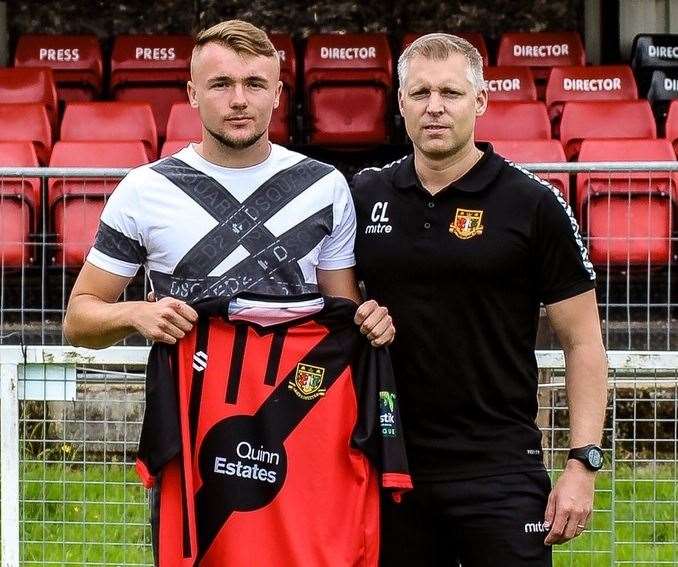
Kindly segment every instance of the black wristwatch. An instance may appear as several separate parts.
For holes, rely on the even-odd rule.
[[[575,459],[581,461],[586,467],[588,469],[592,471],[597,471],[601,469],[603,465],[603,454],[602,450],[599,446],[592,444],[583,447],[570,449],[568,455],[568,459]]]

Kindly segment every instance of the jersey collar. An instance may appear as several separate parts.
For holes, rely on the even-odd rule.
[[[505,163],[504,159],[497,155],[494,151],[491,144],[486,142],[476,142],[476,146],[483,152],[483,156],[466,174],[441,191],[446,191],[452,188],[465,192],[475,193],[483,190],[498,176]],[[416,173],[414,165],[414,156],[410,154],[400,165],[394,177],[394,185],[401,189],[420,189],[425,191]]]

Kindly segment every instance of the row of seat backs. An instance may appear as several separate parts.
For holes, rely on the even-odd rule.
[[[158,135],[151,107],[148,103],[136,102],[80,102],[67,105],[60,128],[59,140],[72,142],[81,141],[140,141],[144,146],[148,159],[155,159],[158,153]],[[45,166],[49,161],[54,139],[52,126],[45,106],[38,103],[18,103],[14,104],[0,104],[0,141],[24,141],[32,143],[39,163]]]
[[[111,84],[113,88],[125,82],[167,82],[186,80],[194,39],[187,35],[122,35],[115,39],[111,59]],[[15,67],[50,67],[55,71],[58,82],[87,84],[98,94],[102,90],[103,63],[102,51],[97,37],[92,35],[73,36],[65,35],[30,34],[19,37],[15,55]],[[308,38],[304,58],[305,72],[328,69],[377,67],[388,72],[393,64],[386,34],[315,34]],[[502,34],[497,53],[497,65],[524,66],[541,69],[559,66],[585,65],[585,51],[579,34],[575,32],[529,32]],[[271,41],[281,52],[281,61],[284,74],[296,75],[296,58],[291,36],[284,34],[270,34]],[[483,36],[478,32],[461,32],[457,35],[469,40],[479,50],[485,65],[489,65],[489,52]],[[422,34],[410,33],[403,38],[402,48],[406,47]]]
[[[596,264],[646,264],[663,265],[670,260],[670,232],[672,228],[672,203],[676,201],[677,174],[668,172],[592,172],[577,174],[575,210],[589,239],[592,261]],[[68,267],[77,267],[81,265],[93,240],[104,203],[117,183],[117,179],[69,179],[56,177],[49,180],[47,202],[50,226],[55,233],[58,253],[50,262]],[[29,247],[30,235],[38,224],[40,201],[39,179],[0,178],[0,216],[3,228],[0,237],[0,253],[4,267],[26,265],[31,255]],[[87,166],[96,167],[134,167],[149,161],[142,142],[57,142],[49,165],[53,167]],[[666,139],[647,140],[585,140],[582,144],[579,161],[675,161],[674,149]],[[495,140],[493,144],[497,152],[516,162],[565,162],[564,150],[556,140]],[[29,143],[0,143],[0,165],[35,166],[38,158]],[[568,174],[563,173],[543,175],[566,197],[569,183]]]
[[[92,103],[69,103],[64,114],[59,139],[63,141],[140,141],[144,144],[149,160],[158,156],[158,136],[152,111],[149,103],[131,102],[96,102]],[[557,129],[568,159],[576,158],[581,140],[589,138],[657,138],[657,131],[654,118],[648,102],[644,100],[567,102]],[[478,118],[476,126],[476,138],[481,139],[551,139],[552,127],[545,104],[540,101],[515,102],[492,101],[484,115]],[[0,141],[28,141],[34,144],[39,163],[47,164],[53,141],[52,129],[44,106],[36,103],[24,104],[0,104]],[[170,113],[167,129],[167,141],[199,141],[201,137],[201,124],[198,112],[187,103],[175,103]],[[678,101],[671,106],[666,124],[666,137],[678,146]]]

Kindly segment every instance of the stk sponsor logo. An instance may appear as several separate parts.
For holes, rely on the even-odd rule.
[[[365,234],[390,234],[392,230],[392,226],[389,224],[390,220],[388,216],[388,209],[389,201],[384,202],[376,202],[373,207],[370,218],[373,224],[368,224],[365,229]]]

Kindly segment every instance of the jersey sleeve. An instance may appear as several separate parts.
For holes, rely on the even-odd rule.
[[[147,254],[144,244],[139,222],[141,213],[138,192],[138,185],[135,181],[136,177],[133,172],[123,179],[109,197],[102,213],[94,244],[87,257],[87,261],[96,266],[113,274],[128,277],[134,276],[145,260]]]
[[[321,246],[318,262],[318,269],[333,270],[353,267],[355,264],[354,247],[356,232],[356,217],[353,203],[347,183],[343,175],[337,171],[334,174],[336,178],[333,203],[333,230],[329,237],[325,238]]]
[[[155,479],[164,466],[181,451],[181,439],[177,393],[176,386],[177,382],[173,374],[177,367],[175,346],[155,342],[151,349],[146,372],[146,403],[137,456],[136,469],[144,486],[149,488],[155,484]]]
[[[533,239],[535,254],[535,267],[539,298],[546,305],[576,296],[595,287],[595,272],[582,239],[577,222],[570,207],[561,195],[548,190],[539,202],[534,223]]]
[[[365,346],[354,368],[358,398],[358,418],[351,442],[365,454],[381,476],[381,486],[392,491],[393,499],[398,501],[402,493],[412,488],[398,406],[396,387],[390,357],[386,348],[372,348],[365,340]]]

